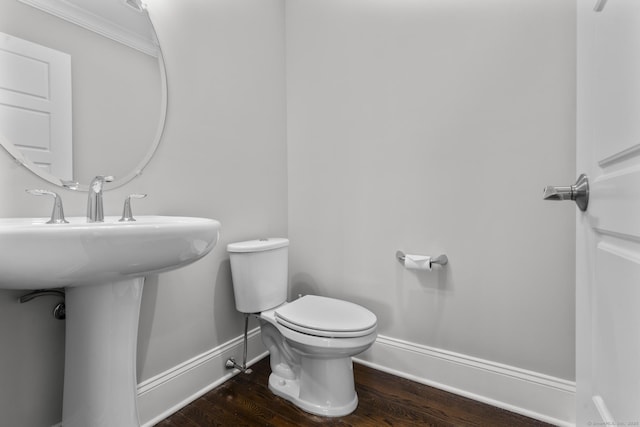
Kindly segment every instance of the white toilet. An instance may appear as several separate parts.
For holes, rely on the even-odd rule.
[[[369,348],[377,337],[377,318],[372,312],[356,304],[326,297],[307,295],[287,304],[288,248],[289,240],[282,238],[272,238],[228,244],[227,250],[230,254],[231,267],[237,311],[255,314],[260,320],[262,341],[270,352],[271,374],[269,378],[269,388],[275,394],[290,401],[305,411],[318,415],[335,417],[349,414],[355,410],[358,400],[354,385],[353,369],[351,357]]]

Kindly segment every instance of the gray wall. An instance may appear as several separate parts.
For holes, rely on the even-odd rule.
[[[346,299],[366,305],[378,315],[381,335],[473,356],[566,379],[574,379],[574,208],[541,201],[541,188],[547,183],[574,182],[575,173],[575,6],[573,0],[349,0],[297,0],[286,3],[287,43],[287,76],[290,268],[293,295],[312,292]],[[403,270],[395,259],[396,250],[429,255],[448,254],[451,263],[445,269],[419,274]]]
[[[135,214],[209,216],[223,222],[221,240],[213,252],[198,262],[178,271],[150,277],[145,284],[140,321],[138,356],[139,380],[146,379],[242,334],[242,318],[234,310],[226,243],[260,235],[287,235],[287,214],[284,82],[284,13],[282,0],[154,0],[148,2],[165,54],[169,84],[169,108],[165,135],[158,151],[143,175],[124,187],[105,193],[105,214],[120,215],[124,197],[131,192],[146,192],[150,196],[135,205]],[[2,425],[40,427],[58,423],[61,419],[64,324],[50,317],[54,299],[41,299],[22,306],[16,301],[21,292],[0,291],[0,416]],[[0,149],[0,217],[49,216],[50,201],[26,195],[24,188],[53,188],[15,164],[4,151]],[[62,194],[67,216],[85,214],[86,195],[59,190]]]

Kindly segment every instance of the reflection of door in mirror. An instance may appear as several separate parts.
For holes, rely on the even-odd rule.
[[[61,178],[70,180],[72,176],[72,137],[71,58],[68,54],[0,32],[0,128],[6,137],[28,158],[36,165]]]
[[[79,182],[84,190],[95,175],[113,175],[117,180],[108,187],[114,188],[137,176],[147,164],[159,142],[163,131],[166,108],[166,77],[157,38],[147,12],[134,1],[110,0],[0,0],[0,33],[68,54],[71,58],[72,129],[69,136],[73,150],[71,180]],[[0,144],[23,165],[42,178],[61,186],[61,179],[69,180],[69,174],[52,173],[37,166],[40,160],[17,149],[14,136],[8,134],[0,121]]]

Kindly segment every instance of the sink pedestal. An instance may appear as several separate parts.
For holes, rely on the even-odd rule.
[[[0,289],[24,290],[66,288],[66,344],[63,410],[63,427],[138,427],[136,361],[138,323],[144,276],[181,268],[200,259],[210,252],[218,241],[221,224],[216,220],[204,218],[161,216],[138,216],[134,222],[120,222],[118,217],[105,217],[103,222],[89,222],[83,217],[67,217],[68,224],[47,224],[48,218],[0,218]]]
[[[136,351],[140,306],[144,277],[104,283],[70,287],[66,288],[66,348],[63,407],[63,427],[139,427],[137,408]]]

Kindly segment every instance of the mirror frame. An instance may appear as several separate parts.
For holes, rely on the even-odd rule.
[[[168,87],[165,63],[161,44],[156,31],[155,26],[146,7],[143,10],[150,24],[155,38],[157,42],[158,54],[158,63],[160,75],[160,88],[161,92],[160,101],[160,114],[154,139],[146,154],[141,161],[137,164],[135,168],[123,177],[115,177],[114,181],[109,183],[108,187],[105,191],[115,189],[124,185],[143,173],[144,168],[146,167],[157,150],[164,134],[168,107]],[[84,184],[72,181],[70,182],[63,180],[36,165],[30,160],[10,141],[0,132],[0,144],[5,150],[15,161],[18,165],[23,166],[32,173],[44,180],[54,185],[68,189],[79,191],[89,191],[89,183]],[[97,171],[98,174],[103,173],[107,173],[110,171]]]

